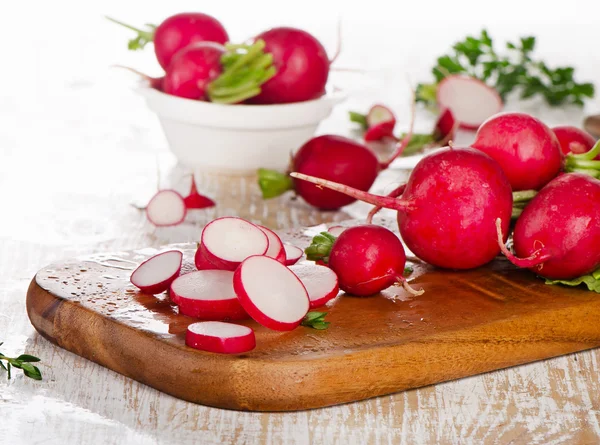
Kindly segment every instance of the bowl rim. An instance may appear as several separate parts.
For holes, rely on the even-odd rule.
[[[325,94],[319,98],[307,101],[278,104],[223,104],[184,98],[168,94],[151,87],[146,81],[142,80],[134,87],[134,91],[148,98],[154,98],[162,100],[172,100],[181,104],[186,104],[201,107],[219,108],[223,110],[230,109],[234,105],[236,110],[252,110],[256,111],[261,110],[283,110],[298,107],[309,107],[326,102],[335,105],[342,102],[347,99],[348,95],[345,91],[337,88],[330,90],[326,90]]]

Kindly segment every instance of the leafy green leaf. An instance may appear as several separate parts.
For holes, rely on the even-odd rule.
[[[334,242],[337,238],[328,232],[322,232],[313,238],[310,246],[305,249],[306,256],[309,261],[324,261],[326,264],[328,261],[330,252]]]
[[[368,129],[368,125],[366,117],[366,115],[357,112],[351,111],[349,111],[349,117],[350,121],[359,124],[362,130],[366,130]]]
[[[592,274],[583,276],[572,280],[546,280],[546,284],[553,285],[560,284],[568,286],[578,286],[584,284],[587,286],[588,290],[598,293],[600,293],[600,269]]]
[[[325,321],[324,318],[327,314],[327,312],[322,312],[312,311],[308,312],[301,323],[302,326],[308,327],[319,330],[324,330],[328,328],[330,324],[330,322]]]
[[[35,380],[42,380],[42,378],[41,371],[35,366],[27,363],[23,365],[27,365],[29,366],[25,370],[25,366],[23,366],[23,369],[24,375]]]

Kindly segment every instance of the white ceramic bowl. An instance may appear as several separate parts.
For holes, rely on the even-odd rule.
[[[334,106],[345,99],[345,95],[338,92],[330,93],[316,100],[289,104],[273,105],[226,105],[186,99],[168,95],[144,85],[138,88],[138,92],[144,97],[149,108],[157,114],[171,150],[182,164],[194,169],[244,174],[255,171],[260,167],[283,170],[288,166],[291,152],[297,149],[313,136],[320,122],[329,116]]]

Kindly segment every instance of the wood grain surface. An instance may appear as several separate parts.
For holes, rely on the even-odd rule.
[[[27,297],[27,310],[32,323],[41,334],[61,347],[155,388],[185,400],[216,407],[256,411],[285,411],[315,408],[355,401],[552,357],[600,345],[600,299],[591,292],[546,285],[526,271],[519,271],[502,258],[481,269],[464,272],[448,272],[417,263],[411,278],[412,286],[426,290],[422,296],[410,297],[400,288],[391,288],[379,296],[360,298],[341,295],[327,306],[330,329],[319,331],[304,327],[285,333],[269,330],[250,320],[242,323],[254,328],[258,346],[251,352],[233,356],[196,351],[184,345],[185,328],[196,320],[179,314],[166,295],[154,296],[141,293],[129,283],[131,269],[148,257],[148,250],[114,254],[98,254],[48,266],[40,271],[32,282]],[[307,245],[311,231],[299,229],[283,237],[303,247]],[[194,245],[175,245],[185,253],[184,270],[193,270]]]

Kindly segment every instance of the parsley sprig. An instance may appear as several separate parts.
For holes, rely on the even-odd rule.
[[[541,95],[550,106],[569,104],[583,106],[585,98],[592,98],[595,92],[593,83],[577,83],[574,78],[574,67],[550,68],[545,62],[534,59],[533,54],[537,40],[534,36],[521,37],[517,43],[507,42],[503,53],[497,52],[489,35],[484,28],[479,37],[469,36],[453,45],[451,52],[438,58],[437,65],[431,69],[436,81],[432,84],[420,84],[417,88],[416,100],[434,107],[436,86],[445,77],[452,74],[465,74],[476,78],[495,88],[504,100],[510,92],[519,91],[521,100]]]
[[[301,323],[302,326],[309,327],[318,330],[324,330],[329,328],[330,322],[325,321],[324,318],[327,314],[327,312],[322,312],[312,311],[307,313]]]
[[[35,380],[42,380],[41,371],[35,366],[30,363],[41,361],[38,357],[26,354],[22,354],[15,358],[6,357],[3,353],[0,352],[0,367],[6,371],[8,375],[8,379],[11,379],[11,374],[12,368],[17,368],[23,371],[24,375]],[[0,342],[0,346],[2,346],[3,342]]]

